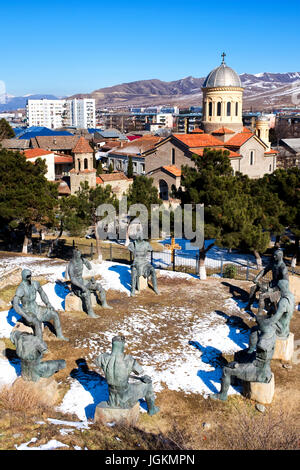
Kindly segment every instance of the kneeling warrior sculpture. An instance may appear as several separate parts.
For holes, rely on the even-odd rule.
[[[157,281],[156,277],[155,268],[148,262],[147,257],[148,252],[153,250],[151,246],[148,242],[143,240],[142,232],[138,232],[137,236],[135,241],[129,243],[128,247],[129,251],[133,254],[134,260],[131,266],[131,296],[135,296],[135,290],[139,285],[139,277],[142,276],[147,279],[151,276],[154,291],[156,294],[160,294],[157,288]]]
[[[63,337],[59,316],[52,306],[46,294],[38,281],[32,281],[31,276],[31,271],[25,268],[22,272],[22,282],[17,288],[15,295],[12,302],[13,307],[16,312],[23,317],[25,321],[28,325],[33,327],[35,335],[42,339],[42,322],[50,321],[53,320],[57,338],[63,340],[68,341],[68,338]],[[36,301],[37,292],[47,307],[39,306]]]
[[[67,268],[69,277],[71,281],[72,292],[79,297],[83,302],[85,311],[90,317],[95,318],[100,317],[94,313],[92,306],[91,297],[91,293],[95,294],[99,293],[100,298],[103,308],[111,309],[111,307],[107,304],[105,291],[104,290],[99,283],[97,283],[93,277],[88,281],[83,280],[82,274],[84,265],[90,270],[92,267],[88,260],[86,260],[78,249],[74,249],[72,258],[69,263]]]
[[[278,282],[283,279],[288,280],[288,270],[283,260],[283,252],[279,249],[274,252],[270,263],[262,270],[258,274],[253,280],[254,284],[250,291],[248,303],[244,310],[249,310],[254,301],[255,301],[256,293],[259,292],[259,307],[258,314],[262,314],[265,307],[265,301],[269,300],[271,304],[275,307],[279,299],[279,295]],[[259,280],[266,275],[270,271],[272,271],[272,280],[270,283],[263,281]]]
[[[138,375],[144,372],[142,367],[132,356],[124,354],[124,350],[125,340],[124,336],[115,336],[112,340],[112,354],[106,353],[101,354],[96,360],[96,364],[103,369],[109,390],[109,399],[106,406],[113,408],[120,408],[124,409],[131,408],[136,404],[139,399],[145,398],[148,408],[148,414],[153,415],[160,410],[155,404],[155,398],[152,385],[152,381],[150,377],[146,375],[139,377],[129,376],[132,372]],[[129,383],[129,377],[140,381],[138,383]]]
[[[252,362],[240,363],[235,361],[230,363],[224,367],[221,382],[221,389],[220,393],[210,395],[210,398],[226,401],[228,392],[231,382],[231,377],[235,377],[244,381],[251,382],[269,383],[272,377],[270,363],[274,353],[276,338],[276,323],[273,318],[266,318],[266,316],[257,316],[256,318],[258,325],[258,333],[256,337],[256,344],[252,343],[256,350],[256,357]]]
[[[65,360],[51,360],[42,362],[42,358],[47,349],[45,342],[40,338],[26,332],[21,332],[16,330],[11,332],[10,338],[12,342],[16,347],[16,353],[21,360],[21,375],[24,380],[37,382],[41,378],[46,378],[50,377],[55,373],[64,368],[65,368],[66,364]]]
[[[293,294],[289,290],[289,281],[283,279],[278,282],[277,286],[279,290],[280,294],[280,298],[277,307],[276,311],[273,315],[269,316],[276,328],[276,336],[281,339],[286,339],[289,337],[290,329],[290,322],[294,311],[295,303],[295,299]],[[257,344],[259,332],[259,326],[254,326],[251,331],[249,342],[249,348],[248,353],[254,352]]]

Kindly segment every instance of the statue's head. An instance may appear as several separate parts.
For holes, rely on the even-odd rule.
[[[282,279],[278,281],[278,287],[283,295],[288,293],[289,291],[289,281],[285,279]]]
[[[73,253],[73,258],[79,260],[81,257],[82,256],[80,250],[76,248],[74,248]]]
[[[27,281],[27,282],[31,283],[31,276],[32,274],[30,270],[28,269],[23,269],[21,274],[22,278],[23,281]]]
[[[273,257],[274,261],[278,263],[279,262],[283,260],[283,254],[282,250],[278,249],[273,253]]]
[[[123,336],[114,336],[112,340],[112,352],[115,353],[122,353],[124,352],[125,344],[125,337]]]

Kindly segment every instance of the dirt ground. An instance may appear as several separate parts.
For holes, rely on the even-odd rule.
[[[157,404],[161,411],[152,418],[143,412],[136,427],[115,426],[111,428],[91,423],[89,430],[75,430],[72,434],[61,435],[57,426],[47,423],[47,417],[78,420],[77,415],[67,416],[49,408],[34,404],[19,406],[9,399],[9,392],[0,394],[0,449],[10,449],[37,436],[37,440],[33,445],[40,445],[54,438],[68,445],[70,450],[77,446],[90,449],[255,449],[299,449],[300,411],[300,364],[292,363],[287,366],[279,361],[272,361],[272,370],[275,376],[275,395],[271,405],[267,405],[264,413],[257,411],[254,402],[240,395],[230,395],[227,402],[212,401],[197,393],[186,393],[165,388],[157,394]],[[210,311],[217,311],[230,316],[232,312],[224,306],[224,301],[232,297],[245,302],[252,283],[230,279],[209,278],[205,281],[194,280],[182,280],[160,277],[158,281],[161,295],[156,296],[150,288],[133,298],[113,290],[107,291],[107,301],[114,308],[108,311],[98,307],[94,310],[100,317],[96,319],[89,318],[84,312],[59,312],[64,334],[70,339],[67,343],[58,340],[46,327],[43,335],[49,349],[44,359],[66,359],[66,367],[55,375],[62,399],[69,387],[68,379],[72,370],[76,368],[78,359],[84,358],[89,369],[94,370],[94,358],[97,351],[110,351],[111,338],[105,332],[118,330],[134,310],[143,309],[151,314],[151,320],[156,327],[155,341],[148,330],[141,331],[138,345],[132,340],[126,347],[126,352],[138,358],[142,347],[145,354],[150,358],[154,351],[164,353],[176,348],[179,333],[183,331],[204,313]],[[300,311],[295,311],[290,325],[296,340],[300,340]],[[241,314],[241,325],[246,329],[254,325],[254,320]],[[0,298],[7,299],[7,295],[13,295],[15,286],[11,285],[0,292]],[[8,355],[13,356],[15,348],[9,340],[5,340]],[[95,338],[95,348],[92,355],[86,338]],[[165,308],[170,310],[170,315],[161,322],[160,311]],[[177,311],[189,311],[189,316],[172,315],[172,309]],[[233,360],[233,356],[223,356],[224,363]]]

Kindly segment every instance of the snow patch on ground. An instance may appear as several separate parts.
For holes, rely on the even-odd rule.
[[[54,439],[51,440],[47,443],[36,447],[32,446],[29,447],[29,444],[33,443],[37,441],[37,438],[32,438],[31,440],[18,446],[15,445],[16,449],[19,450],[52,450],[63,447],[69,447],[69,446],[65,444]]]

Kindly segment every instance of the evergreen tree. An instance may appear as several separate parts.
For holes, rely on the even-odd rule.
[[[48,227],[52,227],[56,224],[55,211],[54,209],[58,202],[58,197],[57,184],[48,181],[45,176],[47,169],[45,161],[38,159],[33,163],[27,161],[25,155],[18,152],[14,152],[3,149],[0,152],[0,219],[11,227],[22,225],[24,229],[25,235],[23,247],[23,252],[26,253],[28,244],[32,236],[32,230],[34,225],[44,225]]]
[[[100,175],[103,174],[103,167],[101,161],[100,161],[97,167],[97,171],[96,173],[98,177]]]
[[[2,118],[1,120],[0,118],[0,141],[4,139],[9,139],[15,137],[15,133],[11,126],[10,125],[6,120],[7,119]]]
[[[133,178],[133,166],[132,157],[130,156],[128,160],[127,177],[129,178]]]
[[[108,173],[113,173],[113,166],[111,162],[108,169]]]

